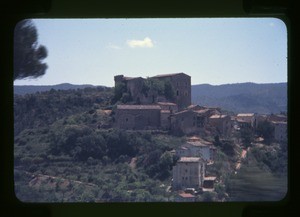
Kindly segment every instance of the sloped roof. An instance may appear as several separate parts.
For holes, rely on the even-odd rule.
[[[215,181],[216,179],[216,177],[214,176],[210,176],[208,177],[204,177],[204,181]]]
[[[238,116],[236,117],[251,117],[255,115],[254,113],[241,113],[236,115]]]
[[[202,160],[200,157],[181,157],[178,162],[198,162]]]
[[[195,198],[195,196],[190,193],[179,193],[178,195],[184,198]]]
[[[212,119],[216,119],[223,118],[227,117],[227,115],[216,114],[209,117]]]
[[[150,109],[161,110],[161,107],[158,105],[117,105],[117,109],[127,109],[125,110],[130,109],[137,110]]]
[[[175,116],[178,115],[186,113],[192,112],[194,111],[188,110],[184,110],[174,113]]]
[[[156,104],[161,105],[172,106],[176,106],[177,104],[169,102],[159,102]]]

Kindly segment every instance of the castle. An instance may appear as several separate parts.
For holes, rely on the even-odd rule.
[[[118,75],[114,77],[115,83],[115,87],[121,83],[125,84],[126,88],[132,99],[134,101],[138,104],[153,104],[159,102],[171,102],[177,105],[179,110],[182,110],[191,104],[191,77],[183,73],[177,73],[171,74],[159,75],[146,79],[139,77],[125,77],[122,75]],[[146,83],[149,79],[153,84],[153,81],[163,85],[164,93],[160,93],[160,92],[156,87],[145,89]],[[168,90],[168,86],[170,94],[166,93]],[[167,94],[170,97],[166,97]]]
[[[145,79],[140,77],[125,77],[121,75],[114,76],[116,89],[119,85],[123,87],[123,96],[127,95],[130,100],[124,104],[117,105],[115,112],[115,125],[117,128],[134,130],[161,130],[172,131],[176,133],[191,134],[198,133],[204,130],[209,122],[209,117],[221,113],[217,108],[208,108],[197,105],[191,105],[191,77],[184,73],[177,73],[173,74],[159,75]]]

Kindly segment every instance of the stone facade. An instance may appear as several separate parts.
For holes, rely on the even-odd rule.
[[[116,121],[115,122],[117,128],[125,129],[138,130],[153,129],[157,129],[160,127],[161,123],[161,116],[160,111],[161,113],[161,107],[157,105],[118,105],[116,111],[115,117]]]
[[[205,173],[205,163],[201,158],[197,157],[182,157],[173,168],[173,188],[176,189],[193,188],[197,189],[202,187],[203,182]]]
[[[271,123],[274,127],[274,139],[277,141],[284,142],[288,140],[287,133],[287,122],[281,121],[272,121]]]
[[[191,104],[191,77],[183,73],[176,73],[174,74],[159,75],[150,78],[157,79],[161,81],[169,81],[172,86],[174,93],[172,99],[167,100],[165,96],[158,95],[158,93],[149,91],[146,93],[143,91],[143,87],[145,79],[140,77],[130,78],[132,77],[125,77],[122,75],[118,75],[114,77],[116,87],[120,83],[125,83],[127,91],[130,95],[133,101],[137,104],[154,104],[160,102],[164,102],[169,101],[176,104],[179,110],[183,110],[184,109]]]
[[[174,132],[178,133],[191,134],[197,132],[197,116],[193,111],[189,110],[185,110],[174,114],[175,115],[171,116],[171,130]]]
[[[236,119],[237,123],[242,127],[248,127],[246,126],[250,127],[255,128],[257,127],[256,114],[252,113],[239,113],[241,114],[237,114]]]
[[[178,73],[174,74],[170,74],[160,75],[152,77],[157,79],[166,81],[170,81],[175,92],[174,100],[173,102],[178,105],[178,110],[182,110],[191,105],[191,77],[183,73]]]
[[[231,117],[227,115],[216,114],[209,117],[209,124],[216,129],[218,134],[226,137],[226,136],[230,134],[232,126],[231,121]]]

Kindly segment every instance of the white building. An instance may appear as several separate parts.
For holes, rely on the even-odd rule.
[[[204,161],[208,162],[212,162],[214,159],[214,157],[216,149],[212,144],[212,143],[199,139],[201,138],[195,137],[190,137],[187,142],[178,149],[176,151],[176,155],[180,157],[201,157]]]
[[[193,188],[197,189],[201,187],[202,187],[203,182],[205,173],[205,162],[199,157],[181,157],[179,161],[177,163],[173,168],[173,188],[176,189]]]

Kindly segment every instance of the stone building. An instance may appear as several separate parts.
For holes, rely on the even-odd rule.
[[[208,163],[212,163],[214,159],[216,151],[216,149],[213,145],[213,144],[198,137],[192,137],[188,139],[186,143],[182,145],[179,149],[176,150],[176,155],[180,157],[200,157],[205,161]]]
[[[170,117],[171,119],[171,130],[176,133],[192,134],[198,131],[198,128],[200,128],[200,125],[203,126],[199,123],[197,127],[197,116],[194,111],[190,110],[184,110],[174,114]]]
[[[256,114],[252,113],[239,113],[241,114],[237,114],[236,118],[236,122],[238,123],[240,127],[250,127],[255,128],[257,127]]]
[[[162,110],[169,110],[170,112],[170,114],[177,113],[178,111],[178,105],[174,103],[168,102],[159,102],[156,104],[160,106]]]
[[[232,126],[231,121],[231,117],[227,115],[217,114],[216,114],[209,117],[209,124],[216,129],[218,134],[226,137],[226,136],[230,134]]]
[[[133,101],[137,104],[154,104],[160,102],[166,102],[166,101],[174,103],[178,106],[178,110],[182,110],[191,104],[191,77],[183,73],[175,73],[173,74],[158,75],[150,78],[152,79],[156,79],[160,81],[169,82],[174,93],[173,94],[172,99],[167,99],[165,95],[160,95],[154,91],[149,91],[145,93],[143,88],[145,79],[140,77],[134,77],[136,78],[129,77],[125,77],[122,75],[118,75],[114,77],[115,83],[115,88],[118,84],[122,83],[125,85],[127,93],[129,93]]]
[[[175,190],[180,189],[189,188],[193,188],[197,189],[202,187],[203,182],[205,174],[205,162],[199,157],[181,157],[179,161],[177,163],[173,168],[173,187]]]
[[[168,81],[172,84],[173,89],[175,92],[175,94],[173,102],[178,105],[178,110],[182,110],[191,105],[191,77],[188,75],[184,73],[176,73],[174,74],[170,74],[158,75],[153,77],[151,77],[159,80]]]
[[[274,127],[274,138],[275,140],[280,142],[284,142],[288,140],[287,133],[287,122],[281,121],[272,121],[271,123]]]
[[[117,105],[117,107],[115,117],[116,122],[115,120],[116,127],[123,129],[139,130],[152,129],[157,129],[160,127],[161,123],[161,107],[158,105]]]

